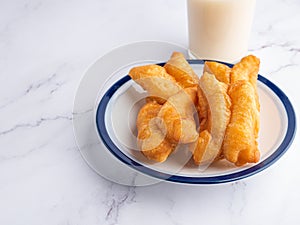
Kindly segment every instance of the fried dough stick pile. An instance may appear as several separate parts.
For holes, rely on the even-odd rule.
[[[145,106],[140,111],[137,118],[138,140],[138,144],[142,152],[147,158],[160,162],[165,161],[169,155],[179,143],[185,144],[195,142],[198,137],[198,133],[194,116],[196,110],[195,105],[197,97],[197,88],[199,81],[198,77],[185,59],[184,55],[178,52],[174,52],[169,60],[164,67],[156,65],[150,65],[135,67],[130,70],[129,74],[133,80],[141,86],[148,92],[149,97]],[[155,121],[150,123],[150,120]]]
[[[238,166],[248,163],[255,163],[259,161],[260,155],[257,142],[259,127],[259,112],[260,108],[259,103],[256,84],[260,61],[254,56],[250,55],[245,57],[231,69],[227,66],[223,64],[215,62],[205,62],[204,73],[201,78],[198,91],[199,117],[201,119],[200,128],[200,134],[195,146],[192,145],[193,157],[196,164],[208,164],[220,158],[224,158]],[[207,82],[208,78],[215,82]]]
[[[142,152],[147,158],[160,162],[164,162],[174,150],[178,144],[188,144],[193,154],[193,159],[196,165],[207,165],[219,159],[224,158],[238,166],[258,162],[260,156],[256,141],[259,129],[259,113],[260,109],[256,83],[259,66],[259,59],[251,55],[244,58],[232,68],[218,62],[206,62],[203,74],[200,79],[198,77],[185,59],[183,54],[174,52],[169,60],[163,67],[156,65],[139,66],[131,69],[129,74],[134,81],[140,85],[148,92],[149,96],[146,103],[139,112],[137,120],[138,138],[139,146]],[[194,115],[198,115],[199,122],[198,127]]]
[[[244,58],[232,68],[231,75],[231,84],[228,93],[232,101],[231,118],[226,131],[223,146],[223,153],[225,158],[239,166],[249,163],[255,163],[259,161],[260,155],[258,148],[258,144],[256,140],[258,136],[259,128],[259,114],[260,108],[257,91],[257,87],[256,83],[257,79],[260,61],[254,56],[251,55]]]

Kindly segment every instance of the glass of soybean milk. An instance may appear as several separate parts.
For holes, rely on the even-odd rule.
[[[234,63],[247,54],[249,37],[250,35],[256,0],[187,0],[188,16],[189,44],[189,53],[192,59],[193,58],[213,60],[217,60]]]

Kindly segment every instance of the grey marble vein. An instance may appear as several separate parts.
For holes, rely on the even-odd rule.
[[[286,49],[289,51],[299,51],[299,49],[293,47],[293,43],[292,45],[291,43],[287,41],[285,42],[280,43],[276,42],[271,42],[263,44],[256,48],[252,48],[248,50],[253,51],[258,51],[268,48],[278,47]]]
[[[17,96],[7,101],[1,105],[0,106],[0,110],[18,101],[22,98],[25,97],[31,93],[45,87],[46,86],[50,84],[51,84],[55,87],[51,87],[49,91],[50,96],[60,88],[63,87],[61,86],[67,82],[59,81],[61,82],[56,81],[57,75],[57,73],[53,73],[48,77],[44,79],[42,79],[36,82],[31,84],[21,93]]]
[[[112,225],[118,223],[119,215],[121,210],[126,204],[130,204],[135,202],[135,196],[136,194],[135,187],[129,187],[121,186],[117,184],[111,183],[110,189],[108,190],[105,202],[105,204],[107,207],[105,219],[107,223]]]
[[[232,190],[232,194],[231,199],[228,210],[229,210],[231,217],[231,223],[232,225],[236,224],[240,224],[239,217],[240,219],[243,215],[243,213],[247,203],[246,194],[246,190],[247,184],[243,181],[238,181],[231,184]]]
[[[83,111],[73,112],[72,114],[74,117],[83,115],[84,114],[88,113],[93,112],[94,108],[90,108],[88,109]]]
[[[57,116],[53,117],[43,117],[39,119],[32,123],[23,123],[17,124],[14,126],[8,129],[0,131],[0,136],[5,135],[9,133],[13,132],[18,129],[25,128],[33,128],[38,127],[42,124],[46,122],[56,121],[61,120],[72,120],[72,117],[70,116]]]

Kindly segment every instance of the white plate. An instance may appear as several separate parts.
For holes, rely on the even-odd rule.
[[[157,179],[170,181],[179,183],[200,184],[211,184],[229,182],[244,178],[257,173],[265,169],[274,163],[283,155],[290,145],[295,135],[295,114],[292,106],[286,95],[274,84],[259,74],[258,81],[258,91],[261,108],[260,118],[261,126],[258,143],[261,151],[261,159],[259,163],[255,164],[251,164],[241,167],[237,167],[223,160],[217,162],[204,169],[195,166],[189,162],[191,154],[188,150],[182,149],[171,154],[167,161],[162,163],[154,163],[146,159],[137,148],[136,143],[136,137],[135,122],[138,111],[142,104],[142,100],[146,95],[144,91],[134,82],[130,78],[125,71],[118,71],[112,75],[108,83],[104,84],[102,90],[99,95],[99,104],[96,116],[96,121],[98,130],[103,142],[109,151],[121,162],[137,171]],[[203,65],[204,61],[198,60],[188,60],[198,75],[202,75]],[[137,63],[129,66],[126,70],[133,66],[141,64]]]
[[[119,161],[104,145],[96,130],[95,117],[100,95],[105,93],[104,84],[108,87],[116,81],[109,79],[117,73],[124,75],[132,65],[163,62],[169,57],[173,51],[179,51],[187,55],[187,50],[183,47],[170,43],[155,41],[145,41],[143,42],[138,42],[119,47],[113,50],[97,60],[91,65],[85,73],[80,83],[75,97],[73,111],[73,122],[74,132],[78,147],[83,157],[89,166],[96,172],[103,177],[109,180],[120,184],[140,186],[153,184],[162,181],[144,174]]]

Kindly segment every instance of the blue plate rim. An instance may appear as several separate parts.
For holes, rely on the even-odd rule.
[[[260,172],[273,164],[287,151],[294,139],[296,131],[296,117],[294,109],[289,99],[281,89],[265,77],[259,74],[257,79],[274,92],[280,100],[284,107],[287,115],[288,122],[287,131],[283,140],[276,150],[266,159],[251,167],[244,170],[224,175],[199,177],[174,175],[158,171],[145,166],[125,155],[114,143],[111,139],[106,128],[105,121],[105,112],[110,99],[113,95],[120,87],[131,79],[128,74],[114,83],[105,93],[98,104],[96,114],[96,127],[101,139],[108,150],[119,160],[132,168],[149,176],[162,180],[166,180],[172,182],[190,184],[216,184],[230,182],[246,178]],[[186,60],[191,64],[204,64],[205,60]],[[221,62],[232,68],[233,64]],[[164,65],[164,63],[160,63],[157,65]]]

